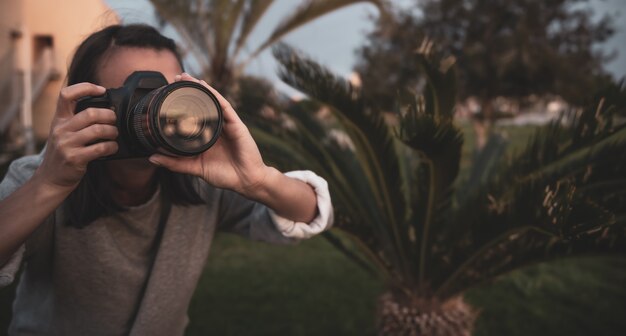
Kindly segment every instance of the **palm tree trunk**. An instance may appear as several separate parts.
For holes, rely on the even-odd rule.
[[[390,291],[383,294],[379,299],[379,306],[377,314],[377,334],[388,336],[404,335],[409,336],[471,336],[476,318],[478,314],[476,310],[464,301],[461,296],[450,299],[442,303],[435,299],[412,299],[403,294],[396,292]]]

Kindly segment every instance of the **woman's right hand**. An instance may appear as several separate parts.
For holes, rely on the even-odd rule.
[[[116,114],[110,109],[89,108],[75,115],[76,101],[82,97],[101,95],[105,93],[105,88],[89,83],[80,83],[61,89],[56,112],[52,122],[50,133],[42,162],[31,179],[27,181],[6,198],[0,201],[0,218],[8,218],[12,220],[0,221],[0,266],[4,265],[34,231],[63,201],[71,191],[75,189],[85,173],[89,162],[100,157],[114,154],[117,150],[117,144],[114,140],[119,132],[115,126]],[[25,212],[24,209],[33,204],[37,205]]]
[[[86,96],[98,96],[105,93],[105,88],[91,83],[79,83],[62,89],[59,96],[56,112],[51,124],[51,128],[43,160],[36,173],[48,185],[68,190],[73,190],[84,176],[89,162],[98,158],[114,154],[119,149],[115,140],[118,135],[118,131],[115,125],[116,115],[111,109],[89,108],[75,114],[76,100]]]

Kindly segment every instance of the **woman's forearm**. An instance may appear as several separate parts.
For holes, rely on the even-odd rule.
[[[296,179],[291,178],[283,174],[275,168],[269,167],[265,176],[261,183],[245,192],[244,196],[264,204],[276,212],[277,215],[298,222],[310,223],[316,217],[317,213],[317,202],[316,195],[312,187],[306,183]]]
[[[4,265],[9,259],[35,230],[63,201],[71,192],[72,188],[62,188],[50,185],[46,183],[35,174],[32,178],[23,185],[4,200],[0,201],[0,266]]]

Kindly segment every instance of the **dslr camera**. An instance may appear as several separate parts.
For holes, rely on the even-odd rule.
[[[75,111],[79,112],[91,107],[112,109],[117,115],[116,125],[120,134],[117,139],[119,149],[117,153],[100,159],[105,160],[145,157],[155,153],[159,153],[171,156],[193,156],[204,152],[216,142],[222,128],[223,120],[223,113],[217,98],[205,87],[197,83],[189,81],[181,81],[170,84],[160,72],[148,71],[137,71],[130,75],[121,88],[109,89],[101,96],[89,96],[81,98],[77,103]]]

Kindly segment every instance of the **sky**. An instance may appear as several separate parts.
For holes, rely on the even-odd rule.
[[[302,51],[338,74],[348,78],[356,61],[355,50],[365,42],[367,33],[374,27],[370,16],[377,16],[377,10],[373,5],[365,4],[356,4],[327,15],[302,27],[286,36],[284,41]],[[601,47],[618,53],[616,58],[605,67],[616,78],[626,77],[626,0],[591,0],[591,5],[596,15],[602,15],[607,14],[615,16],[614,24],[617,31],[613,38]],[[251,37],[249,49],[253,49],[261,43],[263,39],[267,37],[280,19],[297,7],[301,1],[285,0],[277,0],[270,8]],[[148,0],[125,1],[121,0],[104,0],[108,5],[120,15],[124,22],[142,22],[150,24],[155,24],[154,12]],[[289,94],[297,95],[297,92],[291,89],[280,81],[276,75],[277,65],[272,56],[271,51],[267,50],[261,54],[258,58],[251,62],[246,70],[250,74],[259,75],[269,79],[281,90]],[[407,6],[414,1],[408,0],[394,0],[399,6]],[[176,33],[170,30],[163,32],[167,35],[174,37]]]

